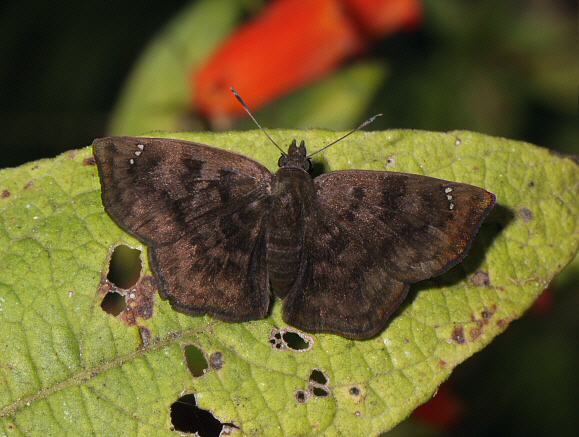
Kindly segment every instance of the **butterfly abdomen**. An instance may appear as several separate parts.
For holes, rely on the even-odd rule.
[[[268,215],[267,242],[267,265],[269,277],[274,291],[280,298],[284,297],[291,288],[298,276],[302,261],[305,229],[306,209],[310,204],[310,200],[313,195],[313,185],[312,180],[308,173],[296,168],[281,168],[274,176],[272,183],[272,206]]]

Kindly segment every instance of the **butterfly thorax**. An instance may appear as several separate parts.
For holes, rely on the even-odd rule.
[[[274,291],[280,298],[284,297],[290,289],[298,276],[302,262],[306,222],[308,216],[307,209],[311,206],[314,193],[314,187],[312,179],[307,171],[309,167],[303,140],[298,148],[295,139],[289,146],[288,153],[280,158],[280,168],[273,177],[271,186],[272,205],[268,215],[267,254],[267,264],[269,277]]]

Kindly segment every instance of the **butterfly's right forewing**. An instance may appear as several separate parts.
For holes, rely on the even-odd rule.
[[[284,319],[287,323],[310,332],[329,332],[352,338],[366,338],[376,333],[405,297],[409,284],[440,274],[456,264],[465,256],[482,222],[494,205],[494,195],[479,187],[410,174],[351,170],[324,174],[314,180],[315,194],[310,200],[311,206],[307,211],[307,220],[303,267],[293,288],[288,292],[282,308]]]

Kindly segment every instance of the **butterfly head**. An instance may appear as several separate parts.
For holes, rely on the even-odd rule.
[[[303,139],[298,147],[295,138],[289,146],[287,154],[283,154],[278,161],[278,165],[281,169],[282,167],[291,168],[298,168],[308,172],[310,171],[312,167],[310,159],[306,155],[305,141],[304,143]]]

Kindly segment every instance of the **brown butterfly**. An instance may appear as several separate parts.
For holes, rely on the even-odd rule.
[[[405,173],[353,170],[330,172],[312,179],[309,173],[310,165],[303,140],[298,147],[294,139],[279,161],[279,170],[273,175],[262,165],[244,156],[201,144],[170,139],[123,137],[96,139],[93,146],[102,188],[102,199],[106,212],[118,226],[148,247],[149,264],[157,281],[161,298],[168,299],[174,310],[194,316],[209,315],[225,322],[241,322],[265,317],[270,303],[270,284],[275,294],[283,300],[282,317],[287,324],[309,332],[328,332],[355,339],[367,338],[379,331],[406,295],[410,284],[445,272],[464,258],[482,222],[494,205],[496,196],[479,187]]]

